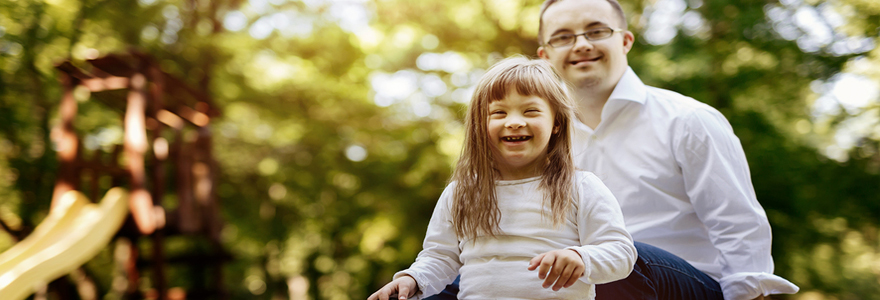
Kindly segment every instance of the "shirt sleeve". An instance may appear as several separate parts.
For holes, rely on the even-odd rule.
[[[719,281],[726,300],[752,299],[762,295],[797,292],[799,288],[787,280],[773,274],[774,267],[771,255],[771,229],[763,208],[757,201],[744,151],[730,124],[719,111],[708,107],[696,109],[681,120],[673,142],[676,160],[680,166],[688,196],[697,215],[708,230],[710,239],[721,255],[722,275]]]
[[[585,172],[585,176],[579,179],[576,199],[578,199],[577,226],[581,246],[565,248],[577,251],[584,260],[585,271],[580,280],[592,284],[598,284],[610,282],[626,278],[631,272],[635,263],[637,254],[632,238],[626,230],[622,213],[619,204],[608,188],[594,175],[594,174]]]
[[[408,275],[413,277],[417,282],[419,290],[414,299],[421,299],[441,292],[448,284],[453,282],[461,267],[459,242],[454,230],[450,212],[454,183],[446,187],[436,205],[428,226],[422,250],[418,255],[414,263],[407,269],[394,274],[394,279]]]

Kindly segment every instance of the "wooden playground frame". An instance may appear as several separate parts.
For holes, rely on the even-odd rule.
[[[220,234],[222,223],[216,192],[217,164],[213,158],[210,124],[221,113],[204,92],[191,88],[182,81],[162,71],[159,64],[151,56],[135,51],[124,54],[113,54],[87,61],[80,67],[68,61],[56,65],[63,89],[59,112],[61,123],[52,131],[57,150],[59,165],[52,201],[53,207],[66,192],[86,188],[92,202],[99,198],[99,177],[112,177],[111,187],[124,186],[130,190],[129,206],[130,216],[116,236],[131,241],[117,244],[116,251],[125,251],[124,273],[128,280],[125,299],[180,299],[180,288],[168,288],[166,267],[170,264],[185,264],[213,275],[210,283],[194,291],[183,291],[186,299],[228,299],[223,283],[222,266],[231,256],[221,247]],[[108,155],[97,149],[91,157],[85,157],[81,141],[74,128],[78,105],[75,92],[87,88],[89,95],[116,90],[127,91],[124,97],[110,95],[98,101],[112,110],[122,112],[125,140]],[[189,239],[203,239],[212,248],[206,253],[194,253],[178,257],[166,257],[165,239],[176,235],[182,235]],[[152,290],[146,294],[138,290],[141,270],[150,269]],[[163,207],[170,180],[176,196],[176,208]],[[150,258],[138,254],[138,240],[147,239],[152,246]]]

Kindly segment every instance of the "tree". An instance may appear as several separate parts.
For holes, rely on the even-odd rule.
[[[68,59],[77,62],[134,47],[159,59],[163,70],[210,94],[224,111],[214,130],[215,154],[222,168],[218,190],[227,224],[222,237],[235,258],[225,279],[235,298],[364,298],[414,259],[436,200],[445,185],[461,145],[463,111],[477,77],[496,60],[515,54],[535,55],[539,1],[459,0],[435,1],[269,1],[90,0],[22,1],[0,2],[0,164],[0,224],[9,235],[0,237],[0,250],[23,237],[45,216],[57,165],[50,136],[61,92],[52,64]],[[877,235],[880,156],[877,151],[877,95],[853,110],[838,102],[838,110],[819,110],[847,73],[877,81],[879,10],[871,1],[623,0],[630,27],[637,37],[629,62],[647,84],[678,91],[718,108],[728,117],[746,149],[756,190],[773,226],[777,273],[801,285],[802,295],[778,298],[876,299],[878,271],[871,267],[880,251]],[[79,94],[80,113],[87,121],[76,124],[88,151],[101,151],[119,142],[120,121],[94,103],[87,94]],[[86,266],[104,293],[110,293],[109,253]],[[193,287],[193,274],[172,273],[171,286]],[[193,240],[180,239],[167,247],[203,247]],[[837,146],[841,130],[857,142]]]

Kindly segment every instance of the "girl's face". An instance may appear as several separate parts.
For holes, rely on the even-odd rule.
[[[503,180],[514,180],[538,176],[542,169],[547,153],[547,147],[551,135],[559,131],[559,126],[555,126],[554,113],[550,105],[546,100],[536,96],[523,96],[512,89],[505,98],[489,103],[488,128],[489,141],[497,167]]]

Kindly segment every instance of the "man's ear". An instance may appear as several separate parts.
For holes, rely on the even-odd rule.
[[[632,48],[634,41],[634,36],[632,32],[627,30],[623,32],[623,39],[624,53],[627,54]]]
[[[537,53],[538,57],[539,57],[543,59],[549,59],[549,56],[548,56],[546,51],[543,46],[542,46],[537,49]]]

